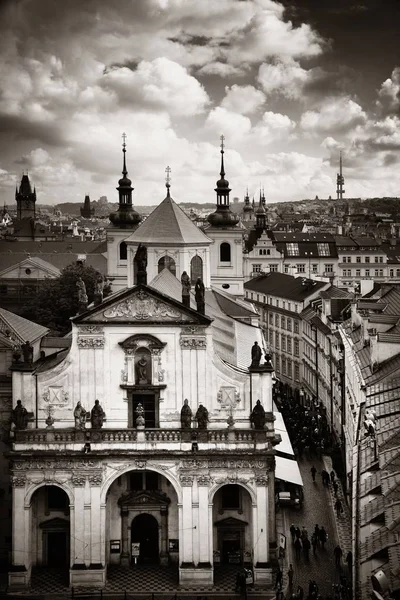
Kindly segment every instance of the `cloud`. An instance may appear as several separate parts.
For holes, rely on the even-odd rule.
[[[312,76],[312,72],[302,68],[298,62],[293,61],[287,62],[265,63],[260,66],[258,74],[258,80],[264,92],[268,95],[274,93],[278,93],[290,99],[299,99],[306,84]]]
[[[287,139],[292,134],[296,127],[296,123],[293,121],[286,115],[269,111],[264,113],[262,119],[257,123],[253,129],[252,134],[254,144],[268,145],[277,141],[282,141]]]
[[[25,155],[16,161],[17,164],[21,164],[26,168],[37,167],[43,165],[47,163],[49,159],[49,153],[45,150],[41,148],[37,148],[33,150],[27,155]]]
[[[348,97],[340,97],[336,98],[326,99],[323,105],[317,110],[306,111],[301,117],[300,126],[304,131],[313,134],[326,134],[332,132],[345,132],[350,130],[357,126],[365,123],[367,119],[367,115],[359,104]]]
[[[218,107],[210,111],[205,123],[205,127],[211,132],[217,133],[217,135],[223,134],[234,143],[238,141],[251,131],[251,122],[249,118],[221,107]]]
[[[168,59],[161,57],[151,62],[142,61],[134,72],[126,67],[112,69],[101,78],[100,85],[115,93],[120,103],[133,107],[137,105],[148,109],[152,107],[157,110],[166,110],[173,114],[184,116],[194,115],[202,112],[210,101],[208,96],[202,85],[180,65]]]
[[[235,84],[234,85],[225,87],[225,91],[226,95],[221,103],[221,107],[231,111],[246,114],[250,114],[255,112],[264,104],[266,99],[264,93],[250,85],[242,86]]]
[[[400,67],[396,67],[392,72],[391,77],[385,80],[382,84],[378,92],[378,96],[377,105],[382,114],[392,114],[399,113],[400,107]]]

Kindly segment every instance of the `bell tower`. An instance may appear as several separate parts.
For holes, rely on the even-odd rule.
[[[35,219],[36,205],[36,192],[35,187],[33,191],[31,185],[28,174],[23,174],[22,177],[19,189],[19,191],[17,187],[16,191],[15,196],[17,204],[17,220],[28,219]]]

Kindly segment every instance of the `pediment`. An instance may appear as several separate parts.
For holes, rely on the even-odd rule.
[[[108,298],[101,304],[92,308],[72,320],[77,323],[130,323],[151,324],[155,323],[194,324],[210,324],[210,319],[189,308],[185,307],[179,302],[145,285],[139,285],[133,288],[119,292]]]
[[[248,522],[237,519],[233,517],[229,517],[215,522],[214,524],[217,528],[218,527],[233,529],[244,528],[248,523]]]
[[[60,276],[60,270],[48,262],[36,257],[29,257],[7,268],[0,272],[0,276],[12,279],[17,278],[21,278],[21,273],[24,274],[26,269],[35,270],[35,278],[46,277],[50,277],[54,278]],[[27,279],[30,274],[26,274]]]
[[[168,506],[171,501],[169,497],[163,492],[159,490],[139,490],[130,492],[124,495],[117,501],[120,506],[155,505],[160,506]]]

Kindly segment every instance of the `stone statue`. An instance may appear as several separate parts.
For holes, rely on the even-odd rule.
[[[257,341],[255,341],[253,347],[252,345],[251,354],[251,358],[252,362],[251,363],[251,367],[258,367],[260,366],[260,362],[262,355],[262,351]]]
[[[100,429],[102,428],[105,416],[105,413],[101,406],[98,399],[95,400],[95,404],[93,407],[91,411],[91,421],[92,429]]]
[[[84,430],[85,429],[86,419],[87,412],[86,411],[82,406],[80,401],[78,401],[76,406],[74,410],[75,426],[76,429]]]
[[[145,423],[145,412],[142,404],[138,403],[136,407],[135,414],[136,412],[136,423],[137,427],[144,427]]]
[[[12,353],[13,362],[19,362],[19,361],[21,357],[22,349],[20,344],[16,343],[13,346],[13,355]]]
[[[148,362],[145,356],[143,355],[142,355],[136,366],[137,372],[137,383],[140,384],[147,384],[148,382]]]
[[[101,304],[103,300],[103,295],[104,283],[103,279],[101,275],[99,275],[95,283],[94,294],[94,304],[97,305]]]
[[[181,427],[184,429],[189,429],[191,428],[192,420],[192,411],[188,403],[188,399],[185,399],[181,411]]]
[[[78,311],[79,313],[83,312],[87,309],[88,301],[88,296],[87,296],[85,283],[81,277],[80,276],[76,282],[77,291],[78,295],[78,305],[79,303]]]
[[[11,420],[15,425],[15,429],[20,430],[25,430],[27,426],[28,418],[28,413],[24,406],[22,405],[21,400],[17,400],[17,405],[12,411],[11,416]]]
[[[197,312],[204,315],[205,313],[205,288],[201,278],[198,278],[195,285],[195,298],[197,306]]]
[[[198,429],[207,429],[208,417],[208,410],[201,404],[200,404],[196,413],[195,417],[197,421],[198,425]]]
[[[33,347],[29,341],[26,341],[25,343],[21,345],[21,347],[23,355],[24,363],[25,363],[31,366],[33,363]]]
[[[253,425],[255,429],[264,429],[265,424],[266,420],[265,411],[262,405],[261,404],[260,400],[257,400],[256,404],[250,416],[250,421]]]
[[[136,284],[147,284],[147,248],[143,245],[139,243],[134,259],[137,268],[136,273]]]
[[[191,283],[190,278],[187,273],[186,271],[183,271],[181,278],[182,290],[182,304],[187,307],[190,308],[190,297]]]

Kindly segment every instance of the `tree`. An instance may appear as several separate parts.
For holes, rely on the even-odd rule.
[[[23,312],[23,316],[33,321],[63,334],[67,333],[71,328],[70,318],[74,316],[78,313],[78,299],[76,282],[80,276],[85,284],[89,305],[93,300],[96,280],[102,276],[99,271],[90,266],[84,266],[80,264],[71,264],[63,269],[59,277],[54,279],[45,279],[36,295],[29,303]],[[111,287],[109,283],[106,283],[103,292],[104,298],[111,293]]]

